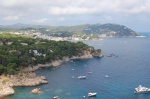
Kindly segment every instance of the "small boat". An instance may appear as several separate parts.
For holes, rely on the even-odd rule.
[[[54,99],[61,99],[57,96],[56,96],[54,97],[52,98]]]
[[[97,95],[96,91],[95,93],[90,93],[92,92],[88,93],[88,97],[93,97]]]
[[[93,72],[88,72],[88,74],[91,74]]]
[[[85,76],[78,76],[78,79],[85,79],[87,77]]]
[[[108,78],[110,76],[106,75],[105,74],[105,78]]]
[[[140,84],[136,89],[135,87],[134,93],[150,93],[150,88],[142,87]]]

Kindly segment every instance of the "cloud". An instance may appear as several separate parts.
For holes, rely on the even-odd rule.
[[[89,0],[80,0],[83,2],[81,2],[78,0],[70,2],[68,1],[70,0],[64,0],[66,1],[68,5],[64,4],[63,6],[63,4],[61,5],[56,3],[55,6],[51,5],[48,9],[48,13],[52,15],[70,15],[75,14],[73,15],[78,14],[76,15],[81,14],[81,15],[84,14],[93,14],[110,13],[118,13],[133,14],[146,13],[150,13],[150,9],[149,11],[150,5],[150,1],[146,0],[91,0],[93,1]],[[81,3],[76,3],[76,2],[80,2]]]
[[[32,13],[38,15],[42,14],[40,13],[47,15],[45,14],[54,15],[74,15],[93,14],[112,13],[124,13],[131,14],[146,13],[150,13],[150,1],[148,0],[74,0],[54,0],[56,1],[48,0],[36,0],[36,2],[31,0],[1,0],[0,6],[0,10],[1,12],[5,11],[17,14],[17,13],[21,13],[23,12],[27,14],[32,15]]]
[[[108,14],[113,14],[120,13],[126,15],[138,14],[145,13],[150,13],[150,1],[146,0],[91,0],[74,0],[76,1],[70,0],[54,0],[56,1],[48,0],[36,0],[36,3],[35,1],[27,0],[1,0],[0,9],[1,14],[0,16],[2,16],[6,17],[6,15],[9,16],[15,16],[19,14],[24,14],[27,16],[25,17],[30,17],[34,18],[36,16],[42,16],[43,14],[43,18],[45,16],[61,16],[80,15],[89,15]]]
[[[96,10],[92,9],[89,9],[85,7],[78,7],[69,6],[65,7],[51,7],[48,9],[48,13],[54,15],[67,15],[78,14],[76,15],[81,14],[81,15],[84,14],[90,14],[94,12]]]
[[[3,20],[9,21],[18,20],[19,18],[19,16],[6,16],[8,17],[4,17]]]
[[[37,24],[51,24],[59,25],[61,24],[66,25],[66,24],[71,25],[78,24],[91,23],[100,22],[98,23],[105,22],[115,22],[123,24],[123,23],[127,22],[131,24],[138,21],[142,18],[143,22],[148,22],[147,19],[149,19],[150,11],[150,0],[35,0],[0,0],[1,1],[0,6],[0,20],[1,18],[0,23],[11,24],[17,22],[21,22],[28,23],[29,24],[33,22]],[[141,16],[149,16],[146,18]],[[138,16],[140,17],[135,17]],[[10,21],[13,20],[15,21]]]

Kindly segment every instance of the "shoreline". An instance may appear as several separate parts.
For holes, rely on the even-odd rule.
[[[48,82],[44,76],[35,76],[37,75],[33,72],[41,68],[48,67],[57,67],[61,65],[66,62],[68,62],[75,59],[89,59],[95,57],[103,57],[103,54],[101,53],[102,52],[94,51],[94,53],[89,52],[91,51],[84,51],[83,55],[79,56],[74,56],[70,58],[68,57],[63,57],[62,60],[56,60],[49,63],[43,64],[39,64],[35,66],[29,66],[24,68],[20,68],[21,73],[20,73],[16,75],[6,75],[8,76],[2,75],[0,77],[0,98],[15,94],[15,92],[13,88],[13,87],[22,86],[36,86],[42,84],[47,84]]]
[[[16,75],[1,75],[0,78],[0,98],[11,95],[15,94],[15,91],[14,91],[13,87],[22,86],[36,86],[42,84],[47,84],[48,82],[44,76],[35,76],[37,75],[33,72],[29,72],[31,73],[20,73]]]
[[[24,72],[32,72],[37,70],[41,68],[48,67],[57,67],[61,65],[66,62],[68,62],[72,60],[79,59],[89,59],[95,57],[100,57],[100,58],[104,56],[101,52],[96,52],[93,54],[92,55],[90,51],[84,51],[84,54],[80,56],[74,56],[70,58],[68,57],[64,57],[60,60],[59,58],[59,60],[55,60],[51,62],[44,64],[38,64],[34,66],[29,66],[24,68],[20,68],[21,71]]]

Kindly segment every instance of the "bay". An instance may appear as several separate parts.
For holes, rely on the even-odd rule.
[[[106,39],[99,41],[82,41],[85,43],[89,45],[94,46],[95,49],[102,49],[104,56],[103,58],[95,58],[83,60],[74,60],[70,62],[64,64],[58,68],[47,68],[36,71],[37,75],[41,75],[46,76],[47,79],[49,83],[38,86],[32,87],[17,87],[15,88],[16,94],[11,96],[6,97],[3,99],[51,99],[55,96],[59,96],[62,99],[88,99],[87,94],[89,92],[97,92],[97,96],[89,99],[93,99],[150,99],[150,94],[134,94],[134,88],[138,86],[140,84],[146,87],[150,87],[150,40],[149,36],[144,38],[112,38]],[[33,88],[37,88],[37,87],[44,91],[44,93],[38,95],[30,94],[30,92]],[[87,79],[78,79],[77,77],[81,75],[85,75]],[[89,74],[88,72],[93,72]],[[104,76],[108,75],[108,77]],[[111,57],[109,56],[112,55]]]

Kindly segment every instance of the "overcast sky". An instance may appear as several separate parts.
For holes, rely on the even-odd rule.
[[[102,24],[107,23],[114,23],[124,25],[138,32],[144,31],[142,32],[149,31],[150,33],[150,0],[0,0],[0,25],[9,25],[19,23],[27,24],[48,25],[70,25],[89,24],[93,24],[98,23]]]

